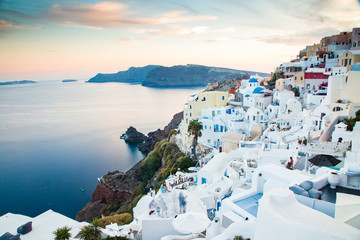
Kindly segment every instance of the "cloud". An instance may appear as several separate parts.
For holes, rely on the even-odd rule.
[[[255,40],[267,43],[274,44],[280,44],[292,46],[301,46],[315,44],[319,43],[322,38],[326,36],[330,36],[336,34],[338,34],[338,30],[334,28],[320,28],[315,30],[309,31],[302,31],[291,33],[280,34],[276,35],[272,35],[261,37],[260,37],[255,38]]]
[[[13,27],[13,23],[11,22],[6,21],[2,20],[0,20],[0,31],[2,30],[6,30],[11,28]]]
[[[223,42],[227,41],[234,40],[234,39],[227,37],[218,37],[218,38],[206,40],[206,42],[215,43]]]
[[[206,32],[210,29],[209,28],[208,26],[185,27],[183,27],[176,25],[171,25],[165,28],[147,28],[137,29],[133,30],[134,33],[141,34],[160,35],[171,35],[182,36],[207,33]]]
[[[194,15],[189,15],[187,11],[171,11],[155,16],[139,16],[134,12],[129,10],[129,6],[127,4],[120,2],[103,1],[95,4],[66,5],[56,4],[52,6],[49,12],[49,17],[58,23],[70,25],[70,23],[74,24],[73,26],[81,25],[89,27],[108,28],[115,28],[137,26],[146,26],[167,24],[185,22],[192,22],[210,20],[214,20],[218,18],[214,16]]]

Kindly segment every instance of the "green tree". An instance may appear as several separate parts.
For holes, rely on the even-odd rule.
[[[54,240],[68,240],[71,236],[70,232],[68,232],[72,229],[70,228],[66,226],[65,227],[59,228],[55,231],[53,233],[55,236]]]
[[[197,119],[192,119],[194,120],[191,120],[188,126],[188,132],[189,134],[194,136],[193,141],[194,156],[195,160],[197,159],[196,154],[196,147],[198,143],[198,138],[202,136],[202,132],[201,131],[203,128],[203,126],[201,122]]]
[[[276,80],[277,80],[282,77],[284,73],[281,71],[275,71],[272,76],[271,80],[268,81],[268,83],[270,86],[274,86],[276,82]]]

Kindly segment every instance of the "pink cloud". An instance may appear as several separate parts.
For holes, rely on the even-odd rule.
[[[11,28],[11,26],[12,28],[14,24],[11,22],[6,21],[2,20],[0,20],[0,30],[6,30]]]
[[[124,3],[118,2],[104,1],[99,3],[93,4],[67,5],[56,4],[52,6],[49,13],[50,17],[56,22],[63,25],[72,26],[76,26],[80,25],[89,27],[108,28],[113,28],[135,26],[142,26],[157,25],[184,22],[191,22],[217,19],[217,16],[188,16],[186,11],[172,11],[156,16],[140,17],[128,9],[128,5]]]

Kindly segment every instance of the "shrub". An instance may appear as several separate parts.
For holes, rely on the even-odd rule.
[[[152,179],[152,178],[155,173],[161,166],[161,159],[158,153],[154,150],[152,151],[151,151],[145,159],[142,166],[139,169],[141,177],[143,182],[147,182]]]
[[[355,113],[356,117],[360,117],[360,110],[357,110]]]
[[[105,226],[110,224],[112,223],[116,223],[119,225],[129,224],[132,220],[132,215],[128,213],[125,213],[121,214],[116,214],[112,216],[110,216],[104,217],[98,220],[99,224],[99,226],[104,228]]]
[[[119,203],[108,205],[102,209],[100,210],[102,211],[100,211],[103,216],[108,216],[112,213],[116,211],[120,208],[120,204]]]

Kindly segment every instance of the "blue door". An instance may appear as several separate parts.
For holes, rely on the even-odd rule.
[[[202,184],[206,184],[206,178],[202,178]]]

